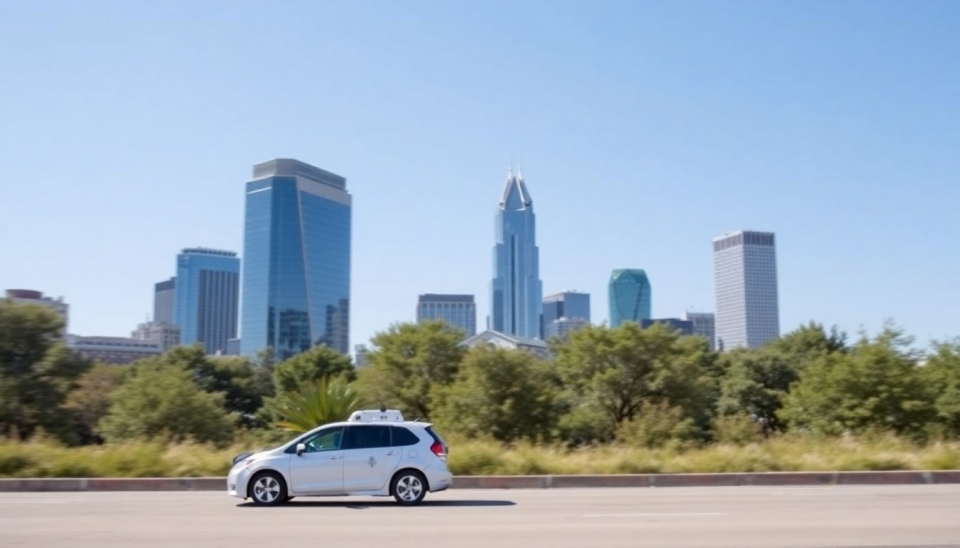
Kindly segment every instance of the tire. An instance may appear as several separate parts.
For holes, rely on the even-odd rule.
[[[422,474],[415,470],[403,470],[394,476],[391,486],[391,493],[399,504],[406,506],[413,506],[418,504],[424,499],[428,488],[426,480]]]
[[[281,475],[275,472],[269,471],[256,474],[251,480],[249,489],[249,493],[255,504],[261,506],[274,506],[285,502],[288,500],[285,482]]]

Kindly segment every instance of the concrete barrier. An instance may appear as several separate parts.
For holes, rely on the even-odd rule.
[[[960,484],[960,470],[947,471],[815,472],[785,472],[763,473],[588,475],[472,476],[457,476],[452,487],[456,489],[538,489],[561,488],[601,488],[605,487],[628,488],[734,486],[818,486],[843,485]],[[20,478],[0,479],[0,492],[139,491],[226,491],[226,478],[207,477],[203,478]]]

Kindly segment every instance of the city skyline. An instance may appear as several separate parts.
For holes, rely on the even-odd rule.
[[[193,243],[242,252],[244,195],[237,190],[253,163],[271,157],[298,157],[348,177],[358,199],[353,238],[350,342],[364,342],[396,320],[412,319],[411,302],[419,292],[474,293],[482,325],[489,308],[491,218],[511,151],[524,153],[524,172],[536,197],[540,275],[549,289],[575,287],[592,294],[596,324],[606,320],[608,271],[619,266],[642,265],[657,287],[654,317],[681,317],[684,310],[714,311],[713,275],[708,242],[717,234],[754,227],[777,232],[781,332],[813,320],[851,333],[876,333],[889,318],[917,337],[917,346],[960,333],[949,306],[960,298],[960,260],[935,245],[960,238],[960,223],[951,209],[960,197],[959,135],[955,132],[959,7],[956,2],[890,3],[592,3],[499,2],[460,8],[416,3],[369,8],[359,3],[290,1],[269,10],[217,0],[200,4],[174,0],[162,4],[102,3],[0,6],[0,44],[14,85],[6,85],[0,125],[0,179],[8,208],[0,218],[0,239],[13,260],[0,262],[0,288],[36,288],[71,303],[71,332],[124,336],[152,310],[152,285],[169,273],[171,256]],[[889,273],[896,272],[898,292],[890,299]],[[137,258],[110,268],[122,252]]]

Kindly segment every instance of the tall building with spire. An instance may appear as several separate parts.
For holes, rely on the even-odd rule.
[[[494,269],[491,287],[491,316],[488,328],[505,334],[529,338],[540,338],[542,326],[542,285],[539,275],[539,253],[535,237],[535,219],[532,200],[520,170],[515,174],[511,168],[500,202],[495,224]]]

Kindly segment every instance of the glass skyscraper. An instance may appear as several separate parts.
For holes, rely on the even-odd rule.
[[[543,331],[542,338],[546,340],[589,324],[590,320],[590,294],[572,291],[567,291],[547,296],[543,300]]]
[[[491,284],[491,304],[492,310],[490,328],[501,333],[530,338],[541,338],[542,287],[539,272],[539,257],[535,237],[535,219],[532,200],[520,172],[515,174],[510,170],[496,216],[495,232],[496,244],[494,248],[494,277]]]
[[[613,271],[609,283],[609,305],[610,327],[617,327],[626,321],[639,322],[651,319],[652,299],[652,288],[645,271],[640,269],[619,269]]]
[[[452,326],[461,329],[468,338],[476,335],[476,307],[473,295],[437,294],[419,294],[416,315],[418,323],[435,319],[443,320]]]
[[[779,337],[779,320],[775,241],[774,233],[765,232],[739,231],[719,236],[713,240],[716,302],[716,328],[717,348],[721,350],[739,347],[755,348]]]
[[[181,345],[203,344],[206,352],[212,354],[227,352],[227,340],[236,337],[238,313],[240,261],[235,252],[203,248],[187,248],[177,256],[177,271],[173,310],[174,322],[180,332],[179,341]]]
[[[175,300],[176,284],[176,278],[174,277],[168,280],[161,282],[155,284],[154,299],[154,308],[153,321],[162,323],[175,324],[173,313]]]
[[[715,323],[715,315],[712,313],[687,312],[685,319],[693,324],[693,330],[694,334],[701,336],[707,339],[711,350],[715,350]]]
[[[346,355],[349,351],[349,321],[352,200],[343,177],[293,159],[275,159],[254,166],[253,180],[246,184],[243,285],[243,303],[241,321],[241,354],[250,356],[267,347],[272,347],[278,359],[285,359],[322,343]]]

